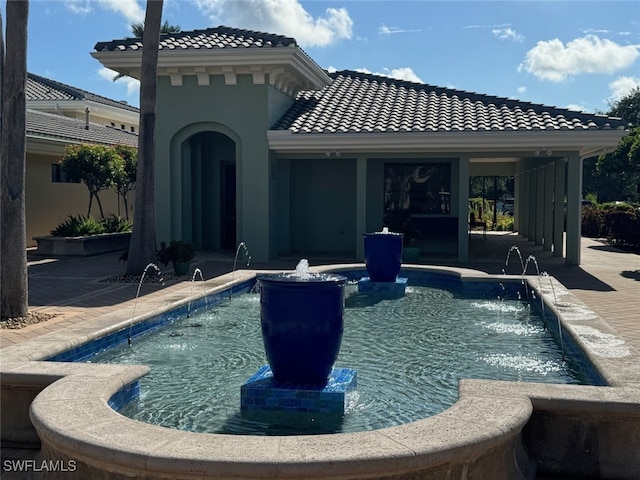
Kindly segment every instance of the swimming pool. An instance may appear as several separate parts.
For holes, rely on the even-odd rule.
[[[232,282],[234,293],[250,287],[257,275],[268,272],[245,271],[220,277],[196,286],[187,281],[162,290],[160,297],[141,298],[134,319],[130,306],[86,322],[3,354],[3,409],[3,433],[36,434],[41,444],[41,459],[74,459],[78,469],[73,473],[65,473],[65,478],[106,478],[122,480],[134,476],[164,480],[196,475],[205,478],[312,478],[407,479],[425,475],[431,478],[460,478],[464,475],[487,478],[529,478],[537,466],[548,472],[573,472],[578,464],[595,477],[606,470],[607,475],[627,478],[636,472],[638,450],[634,448],[638,430],[638,357],[605,322],[556,281],[488,274],[461,268],[430,266],[409,266],[412,276],[434,278],[443,285],[461,285],[464,293],[490,288],[491,298],[504,297],[503,285],[509,293],[523,282],[536,292],[535,305],[543,295],[547,322],[552,333],[557,330],[554,316],[561,317],[565,349],[578,344],[608,386],[593,386],[466,379],[460,381],[458,402],[444,412],[424,419],[384,429],[328,435],[302,435],[268,436],[194,433],[133,420],[118,413],[112,406],[122,405],[150,370],[140,365],[95,364],[77,360],[94,354],[97,346],[126,342],[130,333],[136,334],[172,321],[176,313],[185,314],[189,300],[194,308],[202,308],[193,297],[199,289],[208,295],[209,305],[215,297],[227,297]],[[364,267],[360,264],[327,266],[317,271],[338,273]],[[582,462],[598,458],[597,466]]]
[[[354,432],[382,428],[407,423],[437,414],[451,407],[458,399],[458,381],[463,378],[570,384],[593,384],[599,381],[582,359],[574,354],[563,359],[562,351],[534,303],[519,300],[521,284],[489,283],[472,285],[455,282],[449,277],[413,275],[405,297],[395,298],[359,293],[353,280],[346,288],[344,336],[336,367],[354,368],[358,373],[358,389],[348,397],[345,417],[285,413],[273,414],[240,412],[239,387],[266,362],[260,330],[259,294],[254,292],[228,297],[220,296],[190,315],[176,316],[164,327],[134,341],[105,351],[92,358],[92,362],[143,364],[151,366],[151,373],[141,380],[139,399],[124,406],[120,412],[134,419],[173,428],[198,432],[270,435]],[[363,271],[340,272],[353,279],[361,277]]]

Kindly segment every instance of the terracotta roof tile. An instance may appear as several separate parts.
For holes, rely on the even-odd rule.
[[[624,128],[626,124],[623,120],[510,99],[432,86],[351,71],[342,71],[329,74],[334,81],[322,90],[301,92],[294,104],[273,127],[274,130],[289,130],[293,133],[328,133],[464,131],[565,130]]]

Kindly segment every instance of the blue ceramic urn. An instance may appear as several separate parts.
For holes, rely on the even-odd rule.
[[[277,382],[301,385],[323,385],[331,372],[334,363],[338,355],[343,334],[344,292],[346,277],[330,274],[313,274],[302,277],[291,274],[270,274],[258,277],[260,292],[261,326],[267,360]]]
[[[395,282],[401,268],[403,247],[403,234],[385,231],[381,232],[369,233],[364,233],[364,243],[365,263],[371,282]]]

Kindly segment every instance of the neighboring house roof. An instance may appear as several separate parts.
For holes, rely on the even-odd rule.
[[[122,144],[138,148],[138,135],[124,130],[91,122],[86,130],[84,121],[59,115],[28,109],[26,116],[26,131],[28,140],[35,138],[49,140],[59,140],[68,143],[86,143],[112,145]]]
[[[28,72],[26,95],[27,102],[42,101],[66,101],[71,100],[92,102],[134,112],[139,114],[139,109],[126,103],[117,101],[74,87],[43,77]]]
[[[219,27],[183,32],[161,34],[159,46],[160,50],[165,49],[214,49],[232,48],[297,47],[295,39],[286,36],[220,26]],[[122,40],[114,40],[106,42],[98,42],[94,47],[96,51],[109,51],[142,50],[142,38],[127,38]]]
[[[274,126],[272,130],[287,130],[292,133],[365,133],[523,131],[585,130],[624,129],[627,124],[623,120],[510,99],[415,83],[347,70],[330,74],[333,82],[321,90],[300,92],[293,105]]]

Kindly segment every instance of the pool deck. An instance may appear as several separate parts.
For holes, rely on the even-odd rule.
[[[468,268],[488,273],[519,274],[523,271],[516,253],[511,254],[509,265],[505,265],[507,253],[513,245],[517,246],[524,260],[534,256],[540,271],[553,276],[604,320],[636,351],[640,350],[640,255],[619,250],[597,240],[583,238],[581,252],[582,266],[567,266],[562,258],[553,257],[551,253],[515,234],[502,232],[488,232],[485,240],[480,232],[471,234],[470,246],[471,260],[462,264],[447,256],[422,254],[419,264],[442,265]],[[136,300],[137,283],[110,283],[102,280],[125,273],[125,266],[119,259],[120,253],[107,254],[91,257],[45,258],[36,256],[32,250],[28,254],[29,292],[29,310],[56,314],[51,320],[16,330],[0,329],[0,357],[3,349],[14,346],[53,332],[61,333],[66,328],[80,325],[84,322],[109,315],[113,312],[135,308],[136,304],[149,302],[168,303],[192,289],[191,278],[170,279],[164,284],[144,284],[140,292],[140,299]],[[190,269],[199,268],[206,281],[233,272],[234,253],[223,254],[198,252]],[[260,264],[252,262],[249,268],[253,270],[293,270],[299,259],[305,257],[292,255],[274,262]],[[2,459],[31,458],[38,452],[2,448]],[[354,259],[335,256],[324,256],[320,258],[309,257],[310,264],[352,263]],[[535,262],[529,262],[527,274],[536,274]],[[238,261],[238,270],[247,268],[242,261]],[[8,480],[18,477],[2,474]]]
[[[640,255],[622,251],[592,239],[583,238],[581,252],[582,264],[578,266],[567,266],[562,258],[553,257],[551,253],[515,234],[500,232],[489,232],[485,241],[480,233],[471,234],[471,261],[462,264],[445,255],[422,255],[419,264],[442,265],[468,268],[490,273],[520,274],[522,269],[515,253],[510,256],[509,266],[504,265],[510,246],[517,245],[524,260],[533,255],[541,271],[555,277],[571,292],[607,322],[634,350],[640,350]],[[138,285],[131,283],[108,283],[101,280],[124,273],[126,267],[119,259],[120,253],[105,254],[91,257],[44,258],[28,253],[29,293],[29,310],[57,314],[52,320],[15,330],[0,329],[0,349],[21,343],[48,333],[62,329],[131,305],[135,300]],[[190,269],[199,268],[206,280],[231,272],[234,264],[234,254],[198,253]],[[249,268],[257,270],[293,270],[301,256],[293,256],[262,264],[252,262]],[[144,284],[139,296],[168,297],[176,296],[174,286],[181,281],[169,280],[164,286]],[[353,259],[336,256],[325,256],[320,258],[309,257],[310,265],[334,263],[352,263]],[[527,274],[536,274],[535,265],[531,261],[527,269]],[[238,269],[246,268],[242,261],[237,261]],[[190,281],[191,277],[183,277],[181,282]]]

